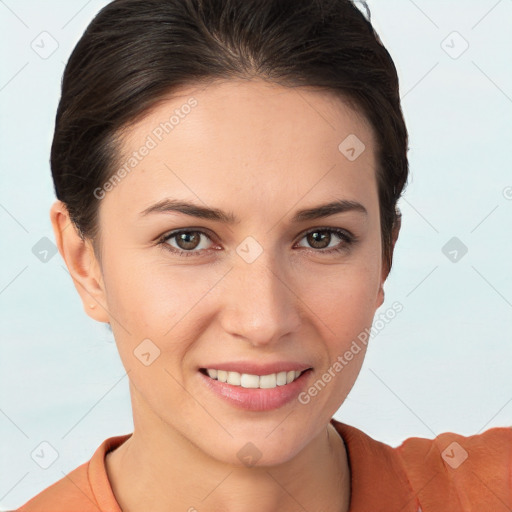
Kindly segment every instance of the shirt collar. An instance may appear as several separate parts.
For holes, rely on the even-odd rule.
[[[391,511],[410,512],[418,512],[419,505],[408,479],[400,456],[396,450],[390,446],[375,440],[357,428],[340,422],[332,418],[331,423],[336,429],[344,441],[346,448],[350,471],[351,489],[350,512],[364,512],[370,510],[374,512],[387,512]]]

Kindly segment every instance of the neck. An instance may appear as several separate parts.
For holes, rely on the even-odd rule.
[[[296,456],[282,464],[263,467],[243,467],[231,465],[212,458],[167,425],[145,429],[136,420],[133,435],[117,449],[106,456],[106,469],[115,496],[123,512],[133,512],[145,509],[160,512],[171,510],[196,511],[251,512],[271,511],[290,512],[300,509],[315,512],[345,512],[349,510],[350,494],[350,474],[345,446],[341,437],[330,423]]]

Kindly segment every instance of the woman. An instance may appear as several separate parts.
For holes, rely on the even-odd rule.
[[[103,441],[90,460],[19,508],[23,511],[215,511],[375,511],[508,510],[512,505],[510,486],[510,429],[494,428],[469,438],[446,432],[433,440],[410,438],[396,450],[333,418],[356,381],[367,348],[365,334],[384,299],[384,289],[401,223],[397,204],[408,177],[407,133],[400,106],[396,68],[369,22],[350,0],[115,0],[96,16],[75,48],[65,70],[51,156],[57,199],[50,212],[56,240],[89,317],[110,324],[129,380],[135,432]]]

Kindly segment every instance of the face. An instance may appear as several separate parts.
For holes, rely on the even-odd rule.
[[[362,331],[371,326],[375,310],[383,303],[383,268],[373,131],[363,118],[329,93],[302,88],[298,90],[256,81],[227,81],[183,90],[164,101],[126,131],[120,161],[131,170],[106,188],[100,203],[102,299],[130,382],[135,429],[176,434],[215,459],[240,465],[239,452],[249,441],[259,450],[262,464],[276,464],[291,459],[323,430],[352,387],[363,363],[365,345],[348,361],[344,356]],[[336,208],[318,210],[319,205],[338,204]],[[287,383],[295,371],[302,372],[295,381]],[[335,363],[344,360],[341,371]]]

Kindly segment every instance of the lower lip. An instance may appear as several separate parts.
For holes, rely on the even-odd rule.
[[[301,392],[306,386],[310,370],[307,370],[301,374],[299,378],[288,384],[267,389],[255,388],[246,388],[239,386],[234,386],[211,378],[201,372],[198,372],[206,386],[218,396],[222,398],[232,405],[245,410],[256,411],[267,411],[279,408],[296,399]]]

